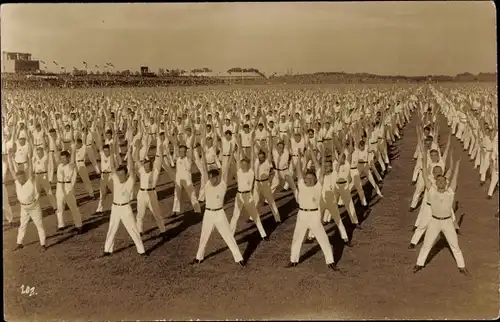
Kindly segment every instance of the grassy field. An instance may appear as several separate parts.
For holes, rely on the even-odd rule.
[[[413,250],[407,249],[416,213],[409,213],[408,209],[414,188],[410,183],[414,162],[412,158],[416,143],[415,119],[405,129],[402,139],[391,149],[392,169],[386,176],[382,185],[383,200],[369,190],[371,210],[363,215],[362,230],[355,230],[344,220],[355,247],[344,249],[334,225],[326,225],[341,272],[327,270],[322,253],[317,243],[303,245],[300,265],[292,269],[283,268],[288,263],[297,207],[289,193],[279,192],[276,197],[280,213],[286,220],[277,228],[268,207],[262,209],[264,227],[271,237],[269,242],[261,242],[256,227],[240,219],[236,239],[249,264],[244,268],[237,267],[218,233],[213,233],[208,244],[206,260],[199,266],[188,265],[197,252],[202,216],[189,211],[174,219],[169,218],[173,200],[173,187],[162,172],[157,190],[167,222],[168,240],[159,239],[153,216],[148,212],[145,221],[145,246],[152,254],[146,258],[139,257],[123,226],[118,231],[113,256],[101,259],[110,213],[93,216],[98,201],[88,200],[80,182],[75,192],[85,218],[86,234],[56,233],[56,216],[47,211],[44,221],[48,237],[49,250],[40,254],[36,231],[33,225],[29,225],[23,250],[13,253],[18,229],[4,228],[4,308],[6,321],[73,320],[234,319],[492,319],[499,315],[499,240],[498,219],[494,217],[498,204],[498,193],[490,200],[485,199],[487,186],[479,187],[479,175],[454,137],[452,144],[456,154],[462,154],[458,193],[459,209],[456,216],[461,217],[461,233],[459,242],[472,277],[463,277],[458,271],[452,255],[443,242],[438,242],[426,268],[417,274],[412,272],[420,246]],[[235,185],[227,195],[227,215],[232,215]],[[36,288],[31,296],[21,292],[22,285]],[[93,188],[98,191],[98,177],[93,173]],[[14,190],[10,183],[11,204],[15,203]],[[448,128],[443,128],[441,135],[446,138]],[[71,215],[66,210],[65,218],[70,223]]]

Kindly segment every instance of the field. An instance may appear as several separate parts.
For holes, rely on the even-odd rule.
[[[214,232],[210,238],[205,261],[199,266],[188,265],[196,254],[201,227],[201,216],[189,211],[174,219],[170,218],[173,199],[173,186],[162,171],[157,189],[167,223],[168,237],[166,242],[159,238],[154,219],[148,211],[145,221],[145,247],[152,253],[146,258],[139,257],[123,226],[118,231],[113,257],[101,258],[108,225],[109,212],[99,216],[93,216],[98,201],[89,200],[80,182],[76,192],[85,222],[86,233],[78,235],[66,232],[58,235],[55,213],[46,212],[44,221],[49,249],[40,254],[36,230],[31,223],[28,227],[24,250],[13,252],[16,241],[17,228],[4,228],[4,308],[6,321],[48,320],[257,319],[494,319],[499,314],[499,240],[498,219],[494,216],[498,207],[498,191],[490,201],[486,199],[487,185],[479,187],[479,175],[456,139],[451,143],[456,155],[462,157],[458,192],[459,208],[457,212],[461,225],[459,240],[471,278],[459,274],[453,257],[443,242],[438,242],[426,268],[417,274],[412,272],[420,246],[413,250],[407,249],[416,215],[408,210],[414,187],[410,184],[414,161],[412,157],[416,144],[415,118],[411,119],[402,137],[391,150],[392,170],[387,174],[381,187],[384,199],[367,190],[367,197],[372,195],[369,213],[363,213],[362,230],[353,231],[344,217],[348,232],[353,234],[354,248],[343,247],[335,227],[331,224],[326,227],[341,272],[327,270],[322,253],[316,242],[302,245],[301,263],[294,269],[283,268],[289,261],[291,241],[295,223],[296,205],[289,193],[281,192],[275,196],[284,223],[276,228],[268,207],[262,209],[264,226],[271,240],[261,242],[256,228],[241,218],[235,237],[249,264],[244,268],[237,266],[219,234]],[[232,215],[235,185],[227,195],[227,215]],[[14,188],[11,180],[8,186],[11,204],[16,211]],[[22,294],[22,286],[34,287],[33,294]],[[98,192],[98,177],[93,173],[93,188]],[[441,137],[447,137],[449,129],[443,126]],[[71,215],[66,210],[65,219],[70,223]],[[199,175],[194,175],[195,179],[199,187]]]

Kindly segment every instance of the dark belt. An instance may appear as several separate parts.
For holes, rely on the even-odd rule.
[[[230,157],[232,155],[228,154],[223,154],[224,157]]]
[[[209,208],[205,208],[205,210],[212,211],[218,211],[223,209],[223,207],[222,207],[215,209]]]
[[[34,144],[34,146],[38,147],[39,146],[43,146],[43,143],[39,144]]]
[[[47,174],[47,171],[43,172],[38,172],[34,174],[37,175]]]
[[[275,169],[278,171],[284,171],[289,169],[287,166],[286,168],[280,169]]]
[[[333,139],[330,138],[325,138],[327,139],[323,139],[323,141],[329,141]]]
[[[358,163],[364,164],[368,162],[366,161],[358,161]]]
[[[71,181],[57,181],[57,183],[63,183],[63,184],[67,183],[71,183]]]
[[[27,161],[23,162],[19,163],[21,162],[17,162],[15,163],[19,165],[27,163]]]
[[[249,191],[238,191],[238,193],[243,194],[247,193],[251,193],[250,189]]]
[[[251,148],[251,146],[241,146],[244,148]]]
[[[76,160],[76,162],[85,162],[85,160]]]
[[[130,205],[129,204],[129,202],[121,204],[113,202],[113,205],[120,206]]]
[[[207,165],[212,165],[217,163],[215,162],[208,163],[207,161]]]
[[[92,144],[86,144],[86,146],[92,146]]]
[[[146,189],[144,188],[140,188],[140,191],[153,191],[156,189],[154,188],[150,188]]]
[[[349,169],[357,169],[357,167],[352,167]]]
[[[280,133],[287,133],[289,131],[280,131]]]
[[[370,144],[377,144],[379,142],[377,141],[373,142],[370,142]]]
[[[344,184],[348,182],[345,180],[343,181],[337,181],[337,184]]]
[[[437,216],[432,215],[432,218],[439,220],[444,220],[449,219],[453,216],[449,216],[444,218],[440,217],[435,217]]]
[[[299,208],[300,211],[305,211],[309,212],[318,211],[318,208],[313,209],[309,209]]]
[[[21,205],[26,207],[29,206],[33,205],[36,201],[33,201],[33,202],[26,204],[20,203]]]
[[[292,157],[299,157],[301,155],[296,155],[292,154]]]
[[[63,143],[71,143],[71,139],[70,141],[64,141],[63,139]]]
[[[261,180],[255,179],[255,181],[260,182],[265,182],[269,180],[269,178],[268,178]]]
[[[111,171],[102,171],[101,174],[107,174],[111,173]]]
[[[50,150],[48,151],[54,153],[56,151],[54,150]]]
[[[163,156],[157,155],[156,156],[156,157],[161,158]]]
[[[427,205],[431,206],[431,203],[427,202]]]

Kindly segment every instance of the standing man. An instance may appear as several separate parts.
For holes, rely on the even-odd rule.
[[[196,257],[191,264],[200,264],[203,260],[206,247],[207,244],[214,227],[217,229],[232,253],[236,263],[243,267],[245,263],[231,230],[230,226],[223,208],[224,198],[227,191],[227,171],[221,180],[219,170],[213,169],[208,172],[209,181],[206,184],[205,190],[206,202],[206,207],[203,219],[199,246]]]
[[[139,254],[143,256],[149,256],[146,252],[138,229],[136,223],[130,203],[133,195],[133,189],[135,182],[134,168],[132,164],[132,158],[130,154],[131,148],[129,146],[127,152],[127,161],[130,174],[127,173],[127,166],[119,166],[116,170],[112,164],[111,174],[111,178],[113,186],[113,203],[111,210],[109,226],[104,247],[103,257],[111,255],[113,252],[115,237],[117,231],[119,227],[120,222],[122,222],[133,241]]]

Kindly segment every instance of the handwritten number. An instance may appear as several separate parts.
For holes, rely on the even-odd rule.
[[[37,294],[35,291],[35,287],[32,287],[23,285],[19,288],[21,288],[21,294],[27,295],[31,297]]]

